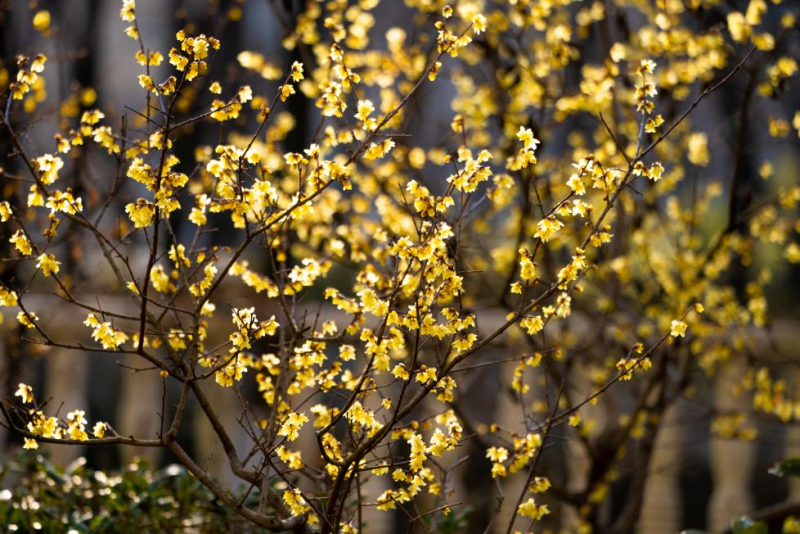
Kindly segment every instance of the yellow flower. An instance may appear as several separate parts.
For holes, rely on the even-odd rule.
[[[37,73],[42,73],[44,70],[44,66],[47,60],[46,55],[42,54],[37,54],[31,62],[31,71]]]
[[[60,262],[58,262],[53,254],[41,254],[37,259],[37,268],[40,268],[45,276],[50,276],[51,274],[55,274],[59,272],[59,268]]]
[[[288,153],[284,155],[285,162],[289,165],[290,169],[294,171],[298,170],[299,166],[309,163],[308,159],[304,158],[302,154],[296,153]]]
[[[288,441],[293,441],[297,439],[299,435],[299,431],[306,422],[308,422],[308,418],[304,414],[290,413],[281,426],[278,433],[279,435],[287,437]]]
[[[493,463],[491,471],[492,478],[503,477],[507,476],[508,471],[505,465],[501,463]]]
[[[534,233],[534,237],[541,239],[543,242],[547,242],[550,238],[564,226],[564,224],[553,216],[549,216],[538,223],[536,232]]]
[[[486,31],[486,19],[484,15],[480,14],[476,14],[472,20],[472,28],[475,34],[478,35]]]
[[[30,403],[34,402],[34,397],[32,387],[23,383],[19,383],[18,388],[14,395],[20,397],[24,403]]]
[[[8,290],[7,288],[0,286],[0,306],[18,306],[18,300],[16,292]]]
[[[292,489],[284,491],[282,499],[293,515],[301,515],[310,509],[308,505],[298,489]]]
[[[425,385],[437,380],[437,376],[436,369],[432,367],[428,367],[424,365],[419,369],[415,377],[415,380]]]
[[[547,505],[536,505],[536,504],[533,498],[529,498],[526,502],[522,503],[518,508],[518,512],[521,516],[530,518],[536,520],[541,520],[543,516],[550,513]]]
[[[88,434],[83,427],[79,427],[70,427],[67,431],[70,438],[77,441],[85,441],[89,439]]]
[[[518,251],[521,255],[520,264],[520,278],[527,282],[533,282],[536,277],[536,265],[533,261],[527,250],[523,248]]]
[[[33,312],[25,312],[21,311],[17,313],[17,319],[20,324],[28,328],[34,328],[35,326],[34,322],[39,320],[37,315]]]
[[[303,71],[303,67],[302,63],[295,61],[291,67],[291,77],[293,82],[298,82],[304,79]]]
[[[95,109],[86,111],[82,115],[81,120],[81,124],[92,125],[98,124],[97,123],[106,116],[99,110]]]
[[[138,50],[135,55],[136,60],[139,65],[146,66],[148,65],[153,66],[157,66],[161,64],[163,60],[163,55],[157,51],[153,52],[148,55]]]
[[[551,485],[549,481],[546,477],[535,477],[534,482],[530,488],[531,492],[536,493],[544,493],[549,489]]]
[[[155,210],[156,206],[143,199],[139,198],[135,204],[131,203],[127,204],[125,209],[136,228],[143,228],[152,224],[155,214]]]
[[[12,209],[9,203],[3,200],[0,204],[0,222],[4,222],[8,221],[11,217],[13,213],[12,214]]]
[[[374,110],[374,104],[369,100],[358,100],[356,118],[364,123],[363,128],[364,130],[371,131],[377,127],[377,123],[374,119],[370,119],[369,116]]]
[[[364,159],[370,160],[378,159],[384,157],[395,145],[395,141],[387,139],[379,143],[371,143],[367,149],[364,155]]]
[[[297,452],[292,451],[281,445],[276,451],[280,459],[291,469],[301,469],[303,465],[301,454],[299,451]]]
[[[624,358],[619,360],[616,364],[616,368],[622,373],[619,378],[622,380],[631,380],[633,376],[633,370],[636,363],[626,358]]]
[[[10,238],[9,241],[14,244],[17,250],[23,255],[28,256],[32,254],[32,247],[30,242],[25,235],[21,230],[17,230]]]
[[[75,410],[67,414],[67,418],[68,428],[67,432],[71,439],[79,441],[85,441],[89,439],[88,435],[85,431],[85,426],[88,422],[85,418],[85,412],[82,410]]]
[[[24,443],[23,448],[27,450],[35,450],[39,448],[38,443],[36,440],[29,438],[25,437],[24,439]]]
[[[172,48],[169,53],[169,59],[171,64],[179,71],[184,71],[189,62],[188,58],[182,55],[174,48]],[[218,86],[218,82],[213,82],[217,83]]]
[[[664,171],[664,167],[659,162],[655,162],[649,167],[644,171],[644,175],[648,178],[656,182],[661,179]]]
[[[486,452],[486,458],[494,462],[503,462],[507,460],[509,456],[507,449],[502,447],[489,447]]]
[[[687,325],[685,322],[678,320],[674,320],[671,322],[671,326],[670,335],[673,337],[684,337],[687,329]]]
[[[533,133],[531,129],[527,129],[520,125],[519,131],[517,133],[517,137],[523,144],[525,150],[535,151],[540,141],[534,137]]]
[[[169,95],[175,92],[177,84],[177,80],[174,76],[170,76],[165,82],[158,86],[158,91],[163,95]]]
[[[84,210],[81,198],[74,199],[71,188],[67,188],[66,191],[55,190],[47,199],[46,205],[51,211],[51,213],[60,212],[73,215]]]
[[[584,195],[586,191],[585,186],[581,178],[578,174],[572,174],[568,180],[567,185],[574,191],[576,195]]]
[[[123,21],[128,22],[133,22],[135,19],[135,0],[123,0],[123,5],[120,11],[120,16]]]
[[[38,31],[46,34],[49,29],[51,21],[51,17],[50,13],[46,10],[40,10],[34,15],[33,20],[33,25],[34,29]]]
[[[423,466],[426,459],[426,447],[423,439],[421,435],[414,433],[408,440],[410,448],[410,462],[409,467],[410,471],[415,472],[419,471]]]
[[[238,98],[240,103],[245,104],[253,99],[253,88],[248,85],[243,85],[236,94],[236,98]]]
[[[652,60],[648,59],[645,59],[640,62],[641,71],[650,74],[654,73],[656,67],[656,63]]]
[[[663,124],[664,120],[660,114],[648,119],[645,124],[645,133],[655,133],[659,127]]]
[[[97,438],[102,439],[105,435],[109,428],[106,422],[96,422],[93,429],[93,435]]]
[[[143,88],[149,91],[157,92],[157,88],[151,76],[144,74],[138,76],[139,85]]]
[[[125,333],[117,331],[113,329],[110,322],[101,322],[96,318],[94,314],[90,313],[83,324],[93,329],[92,336],[94,340],[100,342],[105,349],[115,349],[127,341],[128,337]]]
[[[282,102],[285,102],[291,95],[295,94],[295,88],[290,84],[285,84],[280,87],[280,98]]]
[[[40,174],[42,182],[48,185],[54,183],[58,178],[58,171],[64,166],[64,162],[60,157],[49,154],[46,154],[40,157],[32,159],[32,161],[36,169]]]
[[[727,15],[727,26],[733,40],[737,42],[744,42],[752,32],[752,28],[748,23],[745,16],[742,13],[733,11]]]
[[[215,380],[221,387],[232,387],[235,382],[241,380],[243,377],[243,373],[247,371],[247,368],[236,359],[215,373]]]
[[[406,367],[401,363],[396,365],[392,371],[392,374],[397,378],[406,381],[410,379],[410,375]]]

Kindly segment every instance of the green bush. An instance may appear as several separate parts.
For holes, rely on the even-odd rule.
[[[0,493],[0,524],[6,525],[5,531],[30,532],[34,531],[55,532],[97,532],[111,530],[115,532],[181,532],[192,531],[215,532],[246,531],[254,529],[222,503],[193,476],[180,466],[172,465],[156,470],[150,468],[144,460],[139,460],[118,471],[96,471],[88,468],[83,457],[61,470],[39,454],[25,453],[0,466],[0,481],[5,488]],[[250,499],[258,499],[258,492],[252,492]]]

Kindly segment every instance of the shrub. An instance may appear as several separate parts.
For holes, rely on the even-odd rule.
[[[158,470],[150,469],[144,460],[139,460],[117,472],[92,470],[87,468],[85,459],[81,459],[64,468],[53,465],[41,455],[26,452],[5,463],[1,472],[4,485],[12,486],[0,492],[0,520],[7,531],[32,532],[96,532],[100,531],[131,532],[143,531],[172,532],[192,530],[223,532],[246,528],[247,522],[238,516],[181,466],[174,465]]]

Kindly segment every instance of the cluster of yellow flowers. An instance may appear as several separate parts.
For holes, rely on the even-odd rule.
[[[82,442],[88,440],[89,436],[85,429],[88,423],[85,417],[85,410],[75,410],[67,414],[66,421],[61,421],[56,417],[46,417],[42,411],[35,407],[36,403],[32,387],[23,383],[19,383],[18,388],[14,395],[20,398],[22,404],[33,404],[34,408],[28,410],[26,416],[28,420],[26,428],[27,434],[24,438],[24,449],[38,449],[39,445],[36,439],[38,437],[54,440],[69,440]],[[93,435],[97,438],[103,438],[110,427],[107,423],[98,421],[94,426]]]
[[[129,336],[123,332],[116,330],[112,327],[111,322],[102,322],[91,312],[83,324],[93,329],[92,334],[92,338],[103,346],[104,349],[115,349],[129,340]]]

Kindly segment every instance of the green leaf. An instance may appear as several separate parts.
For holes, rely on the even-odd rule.
[[[780,477],[789,476],[796,477],[800,477],[800,458],[790,458],[776,464],[767,471],[771,474]]]
[[[768,525],[763,521],[754,522],[750,519],[746,517],[743,517],[734,521],[732,525],[732,530],[733,534],[768,534]]]

